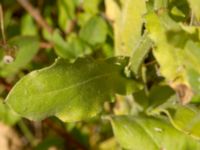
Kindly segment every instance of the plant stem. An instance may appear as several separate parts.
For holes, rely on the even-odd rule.
[[[53,31],[52,27],[48,25],[48,24],[45,20],[41,15],[38,9],[34,8],[28,0],[17,0],[18,3],[32,16],[38,24],[40,26],[45,29],[49,32],[52,33]]]
[[[47,126],[54,130],[56,133],[62,137],[70,144],[74,147],[76,147],[77,150],[87,150],[87,148],[78,141],[67,132],[64,130],[59,126],[49,119],[45,119],[44,122]]]
[[[18,122],[19,127],[25,136],[28,140],[33,147],[34,145],[34,138],[33,134],[32,134],[27,126],[24,122],[23,120],[22,120]]]
[[[3,44],[6,44],[6,37],[4,31],[4,23],[3,10],[1,3],[0,5],[0,27],[1,25],[0,29],[1,27],[1,32],[2,36]]]

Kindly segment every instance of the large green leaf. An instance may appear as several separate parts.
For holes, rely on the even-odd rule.
[[[146,5],[145,0],[126,0],[122,1],[122,5],[120,9],[120,7],[116,1],[112,0],[107,0],[106,2],[107,12],[108,18],[112,20],[113,22],[115,37],[115,44],[116,54],[119,55],[125,55],[130,56],[130,55],[132,51],[136,46],[139,42],[141,36],[142,30],[143,20],[143,16],[146,12]]]
[[[1,70],[0,73],[1,76],[5,76],[10,75],[17,72],[20,69],[22,69],[27,66],[27,65],[32,59],[36,54],[39,49],[39,42],[38,38],[31,36],[18,36],[20,37],[16,37],[10,40],[9,41],[9,45],[16,47],[16,54],[14,62],[13,62],[9,64],[2,64],[0,67]]]
[[[174,128],[166,121],[161,119],[157,119],[152,117],[138,116],[139,117],[129,116],[120,116],[116,117],[113,117],[111,121],[115,136],[123,148],[134,150],[163,150],[161,149],[170,150],[199,150],[200,148],[200,142],[196,141],[187,135],[183,133],[180,132]]]
[[[6,101],[9,105],[12,108],[19,114],[30,119],[37,120],[43,119],[49,116],[54,115],[65,121],[76,121],[92,117],[101,111],[104,101],[110,100],[114,93],[124,94],[128,92],[131,92],[135,89],[139,89],[138,84],[134,80],[128,79],[123,75],[123,69],[128,62],[129,61],[125,58],[120,57],[107,60],[103,60],[95,61],[87,58],[83,59],[77,59],[74,63],[70,63],[66,60],[62,59],[58,59],[53,65],[44,69],[31,72],[31,73],[20,80],[11,91],[8,96]]]

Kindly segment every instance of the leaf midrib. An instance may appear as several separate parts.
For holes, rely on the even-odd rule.
[[[83,85],[88,84],[88,83],[98,79],[103,78],[114,74],[112,73],[108,73],[104,74],[96,76],[93,77],[84,81],[77,83],[61,89],[57,89],[43,93],[39,94],[38,93],[32,94],[30,95],[33,96],[38,95],[36,96],[40,95],[44,95],[43,96],[50,94],[53,94],[64,91],[67,90],[65,91],[72,89],[73,88],[77,88]]]

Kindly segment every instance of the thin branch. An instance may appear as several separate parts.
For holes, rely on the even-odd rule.
[[[192,26],[194,22],[194,18],[195,19],[193,11],[191,13],[191,17],[189,25]]]
[[[38,9],[34,8],[31,3],[27,0],[17,0],[18,3],[29,13],[30,13],[30,14],[35,20],[38,24],[40,26],[45,29],[49,32],[52,33],[53,31],[52,27],[48,25],[48,24],[45,20],[41,15]]]
[[[52,43],[44,42],[40,42],[40,49],[46,49],[53,48],[53,44]]]
[[[1,30],[0,28],[2,36],[3,44],[6,44],[6,37],[4,31],[4,23],[3,10],[1,3],[0,6],[0,24],[1,28],[0,26]]]
[[[77,23],[76,20],[71,20],[69,23],[69,25],[65,32],[66,34],[67,35],[71,33],[74,29]]]
[[[43,121],[45,124],[53,130],[59,135],[64,138],[67,142],[75,147],[76,147],[77,150],[87,150],[87,148],[83,145],[80,143],[75,139],[67,132],[64,130],[59,126],[49,119],[47,119]]]

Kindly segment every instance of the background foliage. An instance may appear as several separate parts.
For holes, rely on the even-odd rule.
[[[55,1],[43,0],[0,0],[3,10],[0,17],[1,25],[0,56],[0,117],[1,125],[0,140],[5,144],[1,146],[5,149],[22,149],[47,150],[54,149],[85,150],[89,149],[100,150],[121,150],[125,149],[138,150],[188,150],[200,150],[200,105],[200,30],[199,26],[200,22],[200,2],[196,0],[84,0],[59,0]],[[3,128],[7,134],[3,132]]]

